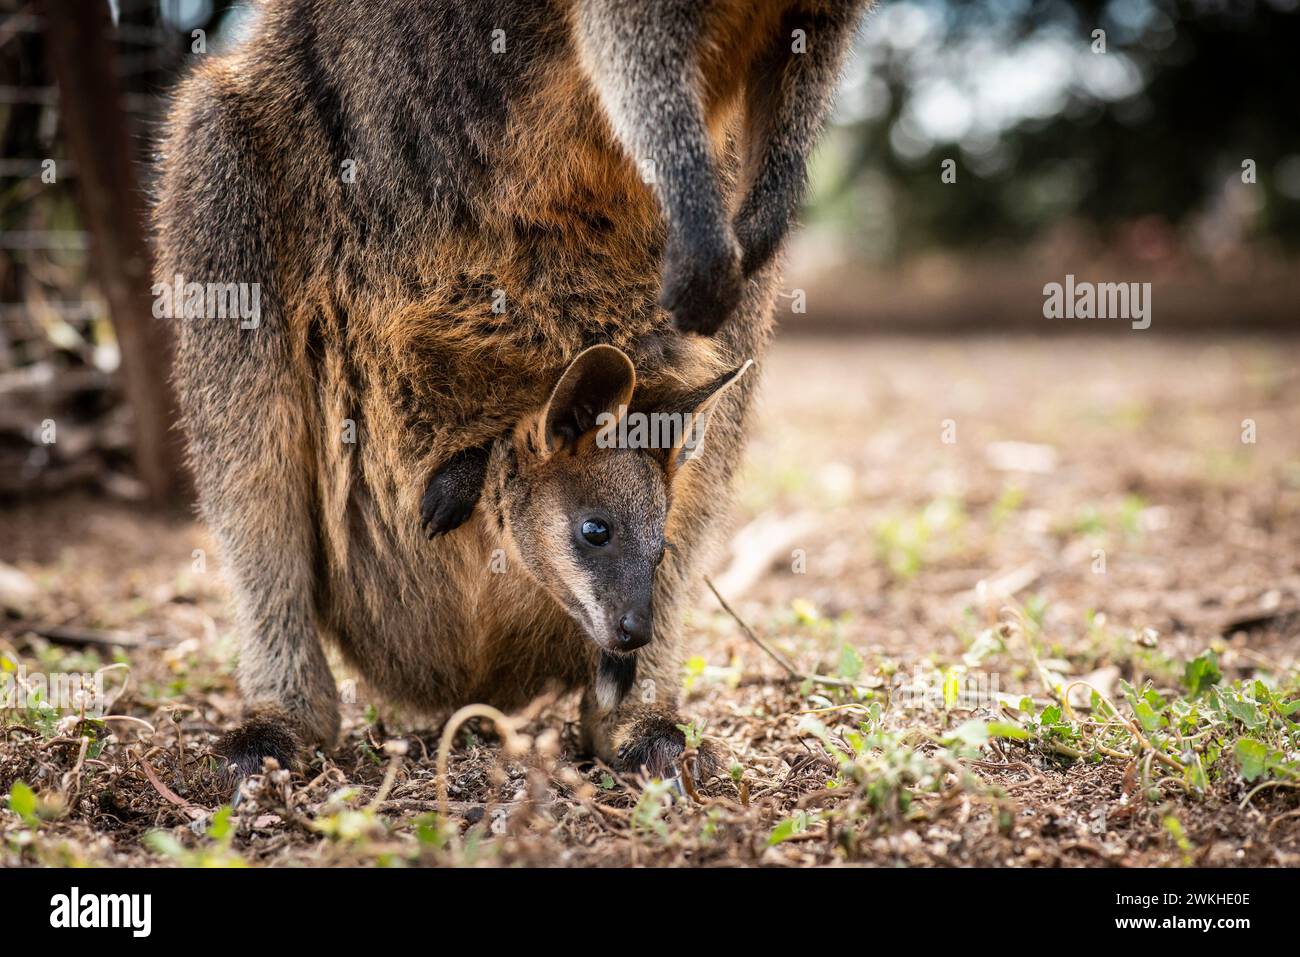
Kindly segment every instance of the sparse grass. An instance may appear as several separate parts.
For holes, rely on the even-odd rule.
[[[1289,669],[1284,674],[1225,681],[1213,649],[1181,663],[1179,687],[1160,690],[1148,679],[1138,687],[1123,679],[1118,682],[1122,705],[1083,679],[1074,679],[1051,672],[1037,657],[1045,609],[1040,603],[1036,608],[1013,608],[1001,630],[1005,637],[1019,639],[1030,655],[1043,686],[1055,702],[1040,710],[1029,695],[1023,697],[1012,715],[1028,733],[1029,746],[1066,763],[1116,760],[1141,769],[1141,791],[1153,800],[1163,799],[1171,787],[1186,795],[1203,796],[1216,784],[1237,786],[1263,780],[1241,800],[1243,809],[1260,790],[1271,787],[1300,788],[1300,723],[1293,719],[1300,715],[1300,671]],[[1075,687],[1087,691],[1088,705],[1071,706]],[[1163,671],[1172,671],[1174,663],[1165,658]]]
[[[911,579],[929,562],[953,549],[955,545],[953,541],[960,533],[966,521],[965,509],[961,502],[950,497],[941,497],[933,500],[921,509],[910,512],[893,514],[876,524],[874,531],[877,555],[895,578],[904,581]]]
[[[1294,543],[1300,530],[1300,458],[1278,437],[1300,434],[1300,383],[1272,378],[1258,446],[1239,447],[1234,429],[1258,394],[1240,378],[1179,384],[1187,357],[1166,344],[1141,355],[1092,341],[1083,349],[1000,343],[963,349],[955,368],[917,344],[888,345],[888,382],[863,381],[864,354],[878,362],[881,348],[796,346],[773,361],[759,448],[800,450],[797,461],[754,459],[741,518],[769,509],[818,510],[804,575],[777,560],[756,590],[733,603],[770,643],[821,680],[791,681],[705,596],[692,620],[692,643],[682,676],[683,730],[692,748],[707,739],[723,755],[723,775],[682,788],[623,776],[578,754],[574,700],[554,701],[518,729],[528,748],[508,754],[488,724],[469,723],[456,734],[447,779],[449,814],[438,813],[437,722],[400,722],[386,703],[365,696],[346,707],[343,742],[297,777],[280,770],[252,779],[237,805],[216,775],[210,744],[237,713],[228,612],[217,576],[192,570],[193,548],[212,548],[195,525],[92,501],[53,502],[0,517],[0,537],[47,598],[33,618],[0,620],[0,670],[90,671],[126,664],[131,682],[112,710],[135,720],[87,721],[40,706],[0,711],[0,866],[56,864],[187,866],[340,865],[388,866],[815,864],[1300,864],[1300,618],[1282,614],[1295,602]],[[800,411],[811,362],[840,415],[845,394],[891,412],[850,440]],[[1054,474],[994,472],[977,435],[1053,442],[1061,462]],[[32,634],[32,620],[127,630],[153,643],[127,652],[60,646]],[[1035,574],[1010,600],[975,588],[1023,567]],[[962,409],[933,384],[977,371]],[[1103,396],[1139,391],[1091,416],[1080,388],[1096,383]],[[967,681],[997,676],[997,695],[972,704],[961,695]],[[957,417],[959,442],[938,449],[935,422]],[[826,462],[835,465],[837,496],[818,493]],[[921,701],[904,697],[919,673],[934,690]],[[1107,549],[1106,573],[1092,571],[1092,548]],[[1035,396],[1032,431],[1021,431],[1027,395]],[[146,761],[175,799],[167,798],[142,771]]]

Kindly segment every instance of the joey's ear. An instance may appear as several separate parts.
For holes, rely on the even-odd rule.
[[[533,442],[544,455],[566,448],[576,450],[589,439],[593,439],[598,429],[617,421],[624,413],[634,391],[636,378],[634,366],[625,353],[613,346],[596,344],[574,358],[555,386],[547,403],[534,422]]]
[[[658,403],[660,410],[681,414],[683,423],[676,431],[675,441],[671,448],[663,449],[660,453],[667,478],[670,483],[682,466],[701,454],[710,417],[723,396],[755,363],[750,358],[737,368],[723,374],[700,388]]]

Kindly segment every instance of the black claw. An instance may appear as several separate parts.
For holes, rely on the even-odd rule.
[[[481,494],[488,457],[488,447],[481,447],[462,451],[454,456],[430,478],[421,503],[421,529],[427,532],[430,540],[450,532],[466,522],[472,514]]]
[[[662,713],[647,713],[634,718],[626,742],[616,756],[616,770],[632,773],[643,773],[666,781],[680,775],[680,762],[686,750],[685,736],[678,726],[679,719]],[[699,785],[718,773],[721,763],[713,746],[707,740],[701,742],[688,766],[693,780]]]

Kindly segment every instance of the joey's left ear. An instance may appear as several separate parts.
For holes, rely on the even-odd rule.
[[[593,442],[597,431],[608,424],[608,415],[615,421],[624,413],[635,388],[636,376],[632,362],[620,349],[609,345],[596,345],[585,350],[574,358],[555,386],[545,407],[526,426],[527,443],[537,453],[547,456],[563,449],[578,451],[590,438]]]
[[[711,415],[724,395],[754,364],[754,360],[750,359],[737,368],[721,375],[708,384],[667,401],[656,403],[659,411],[682,414],[684,422],[681,428],[676,430],[676,440],[671,448],[662,449],[660,453],[667,478],[670,483],[684,465],[701,454]]]

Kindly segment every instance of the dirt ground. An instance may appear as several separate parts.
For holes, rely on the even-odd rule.
[[[728,776],[683,787],[626,780],[575,754],[576,701],[544,701],[521,720],[509,754],[490,723],[475,721],[457,731],[447,780],[450,817],[437,814],[439,728],[406,723],[360,686],[349,692],[343,744],[295,778],[282,771],[251,781],[232,813],[208,748],[238,713],[229,607],[209,538],[192,519],[152,517],[131,506],[91,498],[27,503],[0,513],[0,559],[26,574],[38,591],[0,622],[0,666],[103,673],[111,689],[130,679],[103,725],[9,710],[0,720],[0,863],[185,864],[906,865],[1300,865],[1300,785],[1293,776],[1300,739],[1277,717],[1261,731],[1283,735],[1272,783],[1260,789],[1218,745],[1232,722],[1196,734],[1148,723],[1123,690],[1148,685],[1171,708],[1200,708],[1179,729],[1198,727],[1209,707],[1191,700],[1188,665],[1211,649],[1224,683],[1254,679],[1295,697],[1300,657],[1300,343],[1290,340],[1167,340],[1128,333],[1087,339],[782,340],[765,365],[765,386],[731,536],[712,579],[738,617],[798,672],[834,680],[792,679],[703,588],[691,622],[684,713],[731,758]],[[1102,706],[1076,678],[1115,701],[1121,717],[1099,720]],[[1043,709],[1072,700],[1056,737]]]

